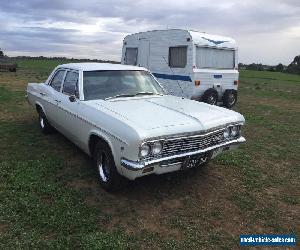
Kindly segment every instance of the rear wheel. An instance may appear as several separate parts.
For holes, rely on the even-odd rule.
[[[235,104],[237,100],[237,91],[235,90],[226,90],[223,96],[223,102],[224,106],[228,108],[232,108]]]
[[[118,173],[118,172],[116,168],[113,156],[109,147],[106,143],[100,140],[96,143],[93,154],[94,164],[97,170],[98,174],[99,181],[101,185],[105,190],[110,191],[114,191],[118,190],[126,184],[126,179]]]
[[[39,118],[38,116],[39,126],[41,130],[44,134],[49,134],[53,133],[54,129],[50,124],[47,119],[43,111],[41,110],[43,109],[39,109],[38,112]]]
[[[209,104],[214,105],[216,105],[218,101],[218,94],[216,90],[214,89],[209,89],[205,91],[202,97],[202,101]]]

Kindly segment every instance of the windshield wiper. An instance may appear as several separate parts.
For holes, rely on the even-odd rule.
[[[121,94],[110,97],[105,98],[105,100],[106,100],[122,97],[132,97],[140,95],[161,95],[161,94],[150,92],[139,92],[135,94]]]
[[[133,96],[142,95],[155,95],[155,93],[151,92],[139,92],[137,93]]]
[[[105,98],[105,100],[106,100],[122,97],[132,97],[136,95],[130,94],[120,94],[118,95],[117,95]]]

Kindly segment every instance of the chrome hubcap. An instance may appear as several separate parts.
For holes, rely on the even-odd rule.
[[[102,152],[100,152],[98,153],[97,162],[99,164],[97,164],[100,177],[104,182],[107,182],[109,180],[109,176],[110,172],[109,170],[108,163],[106,155]]]
[[[214,105],[216,101],[214,97],[212,96],[211,95],[208,99],[209,104],[210,104]]]
[[[230,94],[229,97],[229,104],[232,105],[233,105],[235,101],[235,97],[234,94]]]
[[[45,125],[44,124],[44,119],[41,115],[40,118],[40,125],[43,129]]]

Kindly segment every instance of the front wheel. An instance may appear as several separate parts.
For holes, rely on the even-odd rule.
[[[38,112],[38,118],[39,126],[41,130],[44,134],[51,134],[54,130],[54,129],[50,124],[45,115],[44,112],[40,109]]]
[[[118,190],[122,187],[123,187],[126,182],[125,178],[119,174],[116,168],[113,156],[110,149],[108,145],[102,141],[98,141],[96,144],[93,155],[94,163],[98,173],[99,182],[104,189],[108,191],[114,191]]]

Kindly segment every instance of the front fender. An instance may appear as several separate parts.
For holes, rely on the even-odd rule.
[[[109,136],[105,133],[96,129],[94,129],[90,131],[89,135],[89,139],[88,143],[90,143],[91,137],[94,135],[105,141],[110,147],[112,151],[113,155],[115,153],[114,146]],[[92,153],[93,152],[90,152],[90,156]]]
[[[123,170],[121,164],[121,160],[123,156],[124,152],[124,149],[126,145],[126,143],[108,134],[103,131],[96,129],[92,129],[89,134],[88,147],[89,149],[89,144],[92,136],[94,135],[105,141],[109,146],[111,150],[114,160],[116,167],[118,171],[121,175],[124,175]],[[91,153],[90,150],[88,150],[90,155],[92,155],[92,151]]]

